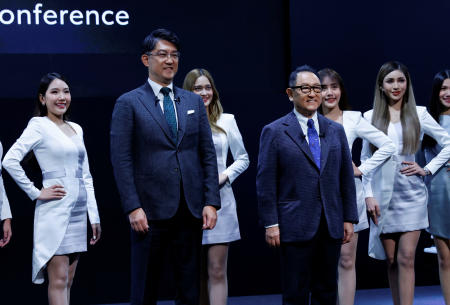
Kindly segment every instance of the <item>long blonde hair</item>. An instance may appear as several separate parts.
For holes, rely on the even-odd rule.
[[[205,76],[209,81],[212,87],[213,95],[211,102],[207,108],[208,116],[209,123],[212,130],[216,132],[222,132],[226,134],[225,130],[220,127],[216,124],[220,116],[223,112],[223,108],[220,102],[219,94],[214,83],[214,81],[210,73],[204,69],[198,68],[190,71],[186,76],[183,83],[183,89],[190,91],[193,91],[196,80],[201,76]]]
[[[383,81],[387,74],[391,73],[392,71],[399,70],[404,74],[407,81],[407,89],[403,97],[400,116],[402,128],[403,143],[402,154],[414,154],[419,149],[420,141],[420,122],[417,113],[416,105],[410,76],[406,66],[396,61],[392,61],[383,64],[378,73],[375,87],[373,111],[372,120],[372,124],[380,130],[387,134],[388,127],[390,122],[390,116],[388,104],[388,98],[382,89],[383,89]],[[372,152],[377,149],[371,144]]]

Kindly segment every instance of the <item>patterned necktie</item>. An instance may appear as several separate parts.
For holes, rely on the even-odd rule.
[[[164,114],[170,129],[172,137],[172,138],[176,144],[177,141],[177,124],[175,111],[173,103],[169,95],[171,89],[167,87],[162,87],[160,91],[164,96],[163,102]]]
[[[319,138],[316,130],[314,126],[314,122],[311,118],[307,121],[308,131],[308,137],[310,150],[312,153],[315,162],[319,169],[320,169],[320,156],[321,152],[320,149]]]

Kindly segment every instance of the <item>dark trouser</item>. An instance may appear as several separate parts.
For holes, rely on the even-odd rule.
[[[142,235],[132,232],[131,245],[131,305],[156,305],[157,299],[158,285],[161,281],[162,268],[168,256],[169,263],[173,265],[176,290],[175,304],[180,305],[199,305],[199,288],[200,258],[202,238],[202,220],[194,217],[188,209],[185,200],[181,200],[180,206],[175,216],[168,220],[149,221],[149,234]]]
[[[322,215],[320,226],[318,231],[313,239],[305,242],[281,242],[281,251],[282,283],[283,305],[336,305],[337,291],[337,269],[342,241],[331,238],[329,234],[324,215]],[[311,295],[311,304],[309,301]]]

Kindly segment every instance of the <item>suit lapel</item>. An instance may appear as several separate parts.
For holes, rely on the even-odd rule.
[[[171,132],[169,128],[168,124],[165,118],[158,101],[157,101],[153,91],[147,81],[142,88],[141,86],[142,91],[142,95],[138,97],[139,100],[143,105],[150,113],[154,119],[161,128],[167,137],[171,141],[173,141],[171,136]]]
[[[286,130],[285,130],[288,135],[304,153],[311,161],[317,169],[318,169],[317,165],[316,165],[308,144],[308,143],[305,138],[306,136],[303,132],[301,127],[294,113],[295,112],[291,112],[286,118],[285,122],[283,123],[286,127]]]
[[[174,94],[176,107],[178,122],[178,140],[177,147],[181,142],[182,138],[183,138],[186,127],[187,106],[187,102],[181,90],[178,88],[174,86]]]
[[[328,135],[328,129],[329,123],[322,115],[318,114],[319,130],[319,134],[321,149],[321,167],[320,172],[322,173],[324,168],[325,168],[328,157],[329,149],[329,143],[330,135]]]

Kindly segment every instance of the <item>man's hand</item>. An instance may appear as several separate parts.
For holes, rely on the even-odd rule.
[[[270,247],[279,247],[280,245],[280,233],[279,226],[275,226],[267,228],[266,227],[265,239],[266,237],[266,241]]]
[[[0,239],[0,248],[2,248],[6,246],[9,242],[11,238],[12,234],[11,224],[11,220],[10,218],[3,220],[3,237],[4,238]]]
[[[376,226],[377,224],[378,226],[378,218],[380,215],[380,210],[379,205],[374,197],[367,197],[365,199],[367,211],[368,212],[370,217]]]
[[[354,228],[352,223],[348,222],[344,222],[344,235],[342,243],[345,244],[349,242],[353,236],[354,232]]]
[[[147,218],[145,213],[142,208],[138,208],[129,213],[129,219],[131,226],[133,230],[139,233],[146,233],[150,230],[149,229]]]
[[[202,216],[203,218],[203,226],[202,228],[203,230],[212,229],[215,227],[217,219],[217,215],[216,208],[208,205],[203,208]]]

